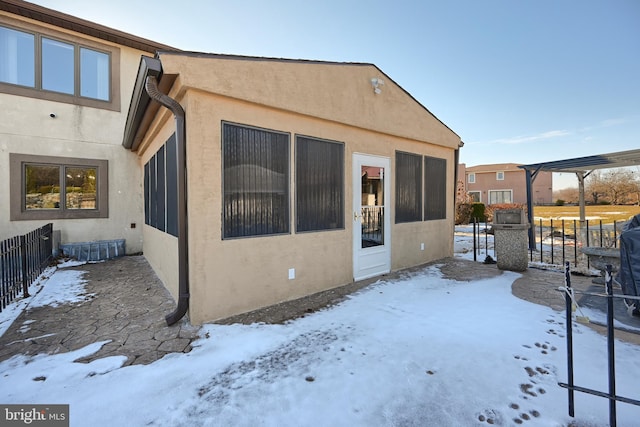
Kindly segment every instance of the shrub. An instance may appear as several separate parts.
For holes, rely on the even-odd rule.
[[[472,207],[471,203],[456,203],[455,222],[456,225],[465,224],[469,224],[471,217],[472,211]]]
[[[565,201],[561,199],[557,199],[555,203],[556,206],[563,206],[565,205]]]
[[[476,220],[479,222],[483,222],[487,220],[485,214],[486,216],[486,209],[484,204],[482,203],[473,203],[472,205],[471,220]]]

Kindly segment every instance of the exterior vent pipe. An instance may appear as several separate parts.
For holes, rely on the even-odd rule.
[[[150,97],[169,109],[175,115],[176,125],[177,161],[177,178],[178,226],[178,289],[179,295],[176,310],[164,317],[169,327],[183,318],[189,307],[189,281],[188,262],[187,207],[186,152],[185,112],[179,103],[162,92],[158,89],[156,76],[147,76],[145,82],[145,88]]]

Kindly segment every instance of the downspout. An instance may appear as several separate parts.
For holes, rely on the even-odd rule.
[[[179,295],[176,310],[164,317],[169,327],[183,318],[189,307],[189,291],[187,213],[186,148],[185,112],[179,103],[162,92],[158,89],[156,76],[147,76],[145,82],[145,88],[150,97],[167,108],[174,114],[176,123],[177,165],[177,178],[178,226],[178,291]]]

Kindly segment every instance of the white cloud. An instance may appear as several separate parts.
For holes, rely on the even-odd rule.
[[[536,141],[544,140],[570,135],[572,132],[565,130],[554,130],[550,131],[544,132],[538,134],[530,135],[525,135],[503,138],[485,142],[487,144],[523,144]]]

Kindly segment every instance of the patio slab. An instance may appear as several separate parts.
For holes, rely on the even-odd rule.
[[[109,341],[97,353],[81,360],[86,362],[106,356],[123,355],[127,357],[126,365],[151,363],[169,353],[190,351],[190,344],[197,336],[199,328],[189,325],[185,319],[170,327],[166,324],[164,316],[174,310],[175,302],[153,271],[143,256],[127,256],[112,260],[66,268],[85,272],[84,276],[86,293],[94,295],[81,302],[63,304],[57,307],[47,306],[27,308],[14,322],[0,339],[0,362],[17,354],[32,355],[43,353],[52,354],[76,350],[94,342]]]

